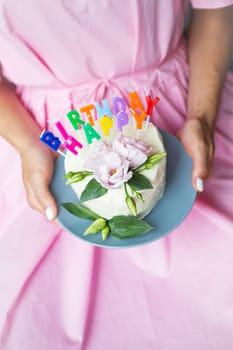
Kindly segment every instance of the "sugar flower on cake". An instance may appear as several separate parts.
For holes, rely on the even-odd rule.
[[[147,160],[148,156],[152,152],[152,148],[147,143],[142,140],[136,140],[132,138],[129,138],[121,134],[114,140],[112,146],[114,151],[129,161],[129,166],[132,170],[138,167],[142,164]]]
[[[94,178],[103,186],[108,189],[121,188],[124,182],[127,182],[133,175],[132,171],[129,170],[129,161],[113,150],[104,143],[103,142],[99,144],[98,148],[93,151],[89,159],[85,161],[85,167],[89,170],[93,171]]]
[[[101,141],[96,142],[92,148],[88,149],[88,156],[85,160],[84,163],[84,167],[88,170],[93,171],[98,165],[101,159],[101,162],[103,158],[105,153],[111,151],[112,149],[110,145],[105,142],[106,141],[101,140]]]

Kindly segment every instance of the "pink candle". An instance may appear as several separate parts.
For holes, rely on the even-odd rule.
[[[79,154],[78,153],[77,149],[75,148],[80,148],[80,150],[83,146],[80,142],[76,140],[73,136],[69,135],[67,140],[64,143],[64,147],[74,154],[75,155]]]
[[[56,122],[55,124],[57,128],[61,134],[64,140],[67,140],[69,136],[65,129],[61,123],[62,122],[57,121],[59,122]]]

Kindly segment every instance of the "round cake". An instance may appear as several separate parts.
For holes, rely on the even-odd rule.
[[[144,121],[141,131],[136,129],[134,120],[132,118],[120,133],[115,123],[108,136],[104,135],[100,126],[96,122],[95,129],[102,138],[93,140],[91,144],[86,143],[83,127],[77,131],[78,137],[83,146],[79,151],[77,156],[68,151],[64,161],[67,183],[71,185],[74,191],[82,204],[100,216],[108,220],[115,216],[121,215],[128,216],[135,216],[141,219],[148,215],[157,203],[162,197],[164,192],[166,175],[166,153],[161,135],[156,127],[150,122]]]

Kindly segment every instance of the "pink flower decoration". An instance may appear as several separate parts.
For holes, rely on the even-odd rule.
[[[115,139],[112,146],[113,150],[123,157],[129,161],[129,167],[133,169],[136,168],[142,164],[147,160],[148,156],[152,151],[152,148],[145,142],[141,140],[137,140],[121,135],[120,134],[116,140]]]
[[[100,160],[100,159],[102,160],[106,152],[112,151],[111,146],[108,145],[108,144],[101,140],[101,141],[96,142],[94,148],[88,153],[88,157],[89,158],[85,159],[84,165],[87,170],[94,171],[95,168],[99,166]]]
[[[124,182],[126,182],[132,177],[133,173],[129,169],[129,161],[114,151],[108,146],[104,143],[100,143],[97,149],[91,154],[89,158],[85,163],[85,167],[93,172],[95,178],[100,184],[106,188],[111,189],[115,188],[120,188]]]

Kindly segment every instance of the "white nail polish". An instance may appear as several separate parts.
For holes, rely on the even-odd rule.
[[[54,216],[54,212],[53,212],[52,208],[48,207],[50,208],[46,208],[45,213],[46,216],[48,220],[51,220],[49,221],[53,220]]]
[[[202,192],[204,189],[204,183],[202,179],[201,178],[197,178],[196,181],[196,187],[199,192]]]

